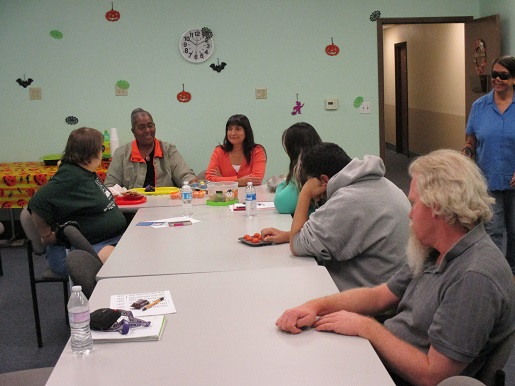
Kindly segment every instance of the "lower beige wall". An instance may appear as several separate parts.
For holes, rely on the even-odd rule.
[[[433,150],[444,148],[448,148],[457,150],[461,150],[463,146],[465,138],[464,128],[466,124],[464,115],[455,115],[426,110],[410,108],[408,112],[409,140],[409,148],[410,152],[418,154],[426,154]],[[396,141],[395,134],[395,106],[389,105],[385,105],[385,124],[391,129],[386,131],[386,142],[395,145]]]

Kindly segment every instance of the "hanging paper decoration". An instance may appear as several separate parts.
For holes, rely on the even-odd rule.
[[[19,78],[15,81],[21,86],[24,88],[28,87],[33,81],[32,77],[26,80],[25,79],[25,73],[24,76],[23,80],[20,78]]]
[[[105,16],[108,21],[113,22],[118,21],[120,18],[120,14],[118,11],[114,10],[114,6],[112,1],[112,9],[107,12],[106,12]]]
[[[480,39],[474,40],[474,61],[476,73],[479,75],[483,75],[484,74],[487,58],[486,44],[484,40]]]
[[[129,82],[125,80],[119,80],[116,84],[117,87],[124,90],[128,89],[130,86]]]
[[[373,12],[372,13],[369,18],[371,22],[372,21],[373,23],[373,21],[377,21],[380,17],[381,16],[381,12],[378,10],[377,10]]]
[[[292,110],[291,115],[294,115],[301,114],[301,110],[304,105],[305,104],[301,104],[298,99],[298,94],[296,94],[297,98],[297,100],[294,107],[293,108],[293,112]]]
[[[364,100],[365,99],[361,96],[356,97],[353,103],[354,108],[359,108],[363,102]]]
[[[217,60],[218,64],[216,66],[214,63],[209,66],[213,69],[213,70],[218,72],[219,73],[224,69],[227,64],[224,62],[223,62],[220,64],[218,57]]]
[[[73,116],[69,116],[65,118],[65,122],[70,125],[74,125],[78,123],[79,119]]]
[[[183,91],[179,92],[177,95],[177,100],[182,103],[186,103],[190,101],[191,99],[191,94],[188,92],[184,90],[184,83],[183,86]]]
[[[61,32],[57,30],[53,30],[51,31],[50,32],[50,36],[55,39],[59,39],[58,40],[63,38],[63,36],[62,32]]]
[[[331,38],[331,44],[327,46],[326,46],[325,50],[326,54],[330,56],[337,56],[340,50],[338,46],[333,43],[333,38]]]
[[[209,40],[213,37],[213,34],[211,30],[207,27],[203,27],[201,30],[202,35],[205,39],[206,43]]]

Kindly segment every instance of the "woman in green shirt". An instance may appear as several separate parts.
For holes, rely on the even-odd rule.
[[[274,200],[274,204],[278,212],[284,214],[293,214],[297,205],[298,197],[301,187],[299,175],[300,165],[300,160],[304,152],[315,145],[322,143],[322,140],[314,128],[309,124],[304,122],[300,122],[293,125],[284,131],[282,137],[283,147],[290,159],[289,170],[286,179],[278,185]]]

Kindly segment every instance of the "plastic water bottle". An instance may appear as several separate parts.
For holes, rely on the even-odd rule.
[[[110,135],[108,130],[105,130],[104,133],[104,137],[102,154],[103,158],[109,158],[111,157],[110,140]]]
[[[114,154],[115,150],[119,147],[119,139],[116,128],[111,128],[110,137],[110,151],[111,155]]]
[[[82,286],[73,286],[71,295],[67,306],[68,310],[71,333],[71,344],[72,352],[76,354],[86,355],[93,349],[93,341],[90,329],[90,314],[89,301],[82,292]]]
[[[183,186],[181,190],[181,194],[183,211],[183,215],[187,217],[191,217],[193,215],[192,200],[192,189],[188,181],[184,181]]]
[[[248,182],[247,184],[245,197],[246,195],[246,213],[248,217],[252,217],[256,216],[257,212],[257,204],[256,191],[254,187],[252,182]]]

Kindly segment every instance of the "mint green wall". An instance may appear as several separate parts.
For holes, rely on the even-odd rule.
[[[236,113],[246,114],[252,123],[257,141],[265,146],[269,157],[266,177],[285,172],[288,163],[280,142],[282,131],[295,122],[302,120],[313,124],[324,140],[339,143],[352,157],[379,153],[376,23],[368,19],[373,10],[381,10],[382,17],[479,16],[479,0],[413,0],[379,1],[324,0],[314,1],[290,0],[192,0],[114,1],[114,8],[121,13],[121,19],[114,23],[106,21],[104,15],[111,7],[111,1],[57,0],[1,0],[0,7],[0,101],[2,131],[0,149],[0,162],[35,160],[41,155],[62,151],[69,132],[80,126],[90,126],[100,130],[117,127],[121,144],[131,140],[129,117],[132,108],[142,107],[154,114],[158,138],[175,143],[196,173],[206,168],[212,149],[223,139],[225,123],[229,116]],[[178,41],[184,30],[203,26],[211,27],[215,41],[215,54],[204,64],[190,64],[179,56]],[[25,74],[35,80],[32,86],[42,88],[43,100],[30,102],[28,88],[24,89],[14,81]],[[372,114],[362,115],[352,104],[357,95],[371,102]],[[114,85],[120,78],[130,82],[129,97],[114,96]],[[337,57],[328,57],[323,50],[332,37],[341,50]],[[193,97],[190,103],[182,104],[175,99],[183,84]],[[338,97],[339,109],[335,111],[323,110],[326,97]],[[300,116],[291,116],[297,93],[305,105]],[[258,87],[268,87],[268,100],[255,100],[254,91]],[[208,67],[218,58],[229,65],[219,74]],[[79,124],[71,127],[63,120],[70,115],[79,117]],[[48,34],[55,28],[64,34],[63,40],[55,40]],[[481,2],[484,13],[488,1]]]
[[[499,14],[501,19],[501,33],[502,37],[501,44],[501,54],[515,56],[515,0],[479,0],[480,12],[480,17],[489,16],[495,14]]]

